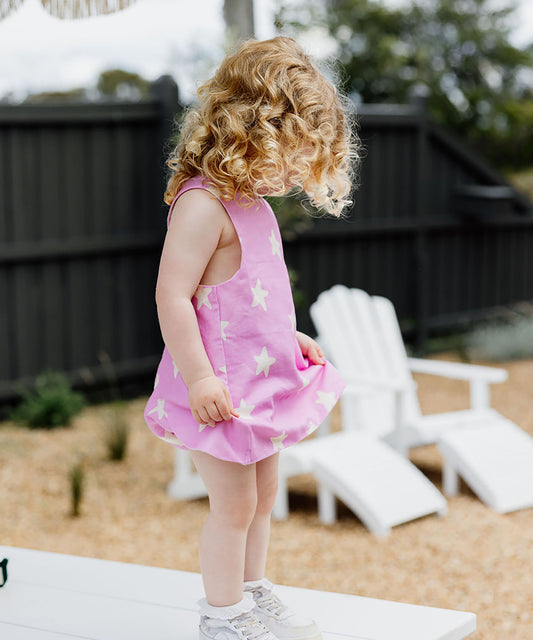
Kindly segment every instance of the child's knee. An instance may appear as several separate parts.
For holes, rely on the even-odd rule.
[[[222,499],[219,499],[217,504],[211,503],[211,512],[218,521],[233,527],[244,529],[248,528],[254,517],[256,511],[258,500],[257,492],[254,486],[250,488],[243,488],[231,495],[226,496]]]
[[[264,479],[258,489],[257,504],[256,513],[265,515],[270,514],[274,506],[278,487],[278,475],[277,474],[271,474],[268,478]]]

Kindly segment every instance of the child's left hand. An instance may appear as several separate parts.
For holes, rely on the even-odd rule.
[[[310,337],[300,331],[296,331],[296,335],[302,354],[307,357],[315,364],[319,364],[324,365],[326,361],[325,361],[323,352],[317,342]]]

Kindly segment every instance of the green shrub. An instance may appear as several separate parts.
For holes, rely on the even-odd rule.
[[[81,393],[73,391],[67,377],[59,371],[47,370],[36,377],[34,390],[19,386],[18,390],[22,397],[21,402],[9,413],[9,419],[32,428],[42,427],[49,428],[70,425],[72,417],[80,411],[86,404],[85,398]]]
[[[129,432],[130,428],[122,408],[122,403],[117,403],[111,409],[110,413],[106,421],[106,442],[108,453],[109,460],[122,460],[125,456],[127,447]]]
[[[511,323],[501,321],[488,323],[477,327],[470,331],[465,337],[465,343],[470,357],[491,361],[503,361],[515,359],[524,359],[533,357],[533,316],[525,316],[519,318]]]
[[[83,494],[84,484],[84,475],[85,475],[82,458],[72,466],[72,467],[69,473],[71,494],[71,515],[77,518],[80,514],[80,506]]]
[[[304,291],[300,289],[296,286],[300,278],[299,274],[296,270],[292,268],[288,268],[289,279],[292,292],[295,309],[301,308],[305,306],[307,302],[307,296]]]

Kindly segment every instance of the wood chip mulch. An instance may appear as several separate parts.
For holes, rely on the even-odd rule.
[[[317,518],[316,485],[308,474],[290,480],[290,518],[284,522],[273,521],[267,576],[276,583],[476,613],[478,627],[471,640],[533,640],[533,508],[500,515],[484,505],[461,479],[459,496],[448,499],[449,512],[443,519],[433,514],[393,528],[390,537],[378,540],[343,504],[338,504],[339,521],[333,525],[322,525]],[[108,461],[104,434],[111,410],[107,404],[87,408],[74,419],[72,426],[48,430],[30,430],[5,422],[0,424],[0,540],[1,544],[198,572],[197,540],[208,511],[208,500],[174,501],[166,495],[166,487],[173,474],[173,449],[153,436],[144,423],[143,411],[147,396],[129,402],[125,409],[131,427],[127,455],[123,462]],[[491,386],[492,406],[533,436],[533,360],[500,363],[510,374],[507,382]],[[469,408],[469,383],[416,374],[423,414]],[[442,459],[435,444],[411,450],[410,459],[442,491]],[[70,516],[70,470],[79,457],[84,459],[85,481],[80,517]],[[334,430],[340,427],[340,408],[338,403],[332,414]],[[438,359],[456,360],[452,354],[439,354]]]

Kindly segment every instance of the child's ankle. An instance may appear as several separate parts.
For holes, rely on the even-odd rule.
[[[208,603],[207,598],[203,598],[197,602],[200,608],[200,615],[215,618],[228,620],[253,610],[255,603],[251,594],[245,591],[241,600],[235,604],[223,606],[215,606]]]

